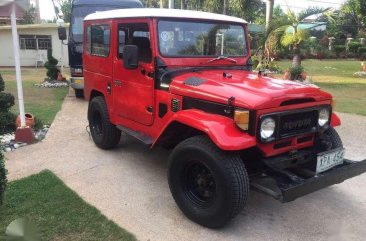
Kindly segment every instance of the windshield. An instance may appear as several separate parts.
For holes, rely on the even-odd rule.
[[[83,40],[83,19],[89,14],[99,11],[105,11],[115,9],[121,7],[115,6],[105,6],[96,5],[92,6],[86,6],[74,7],[72,11],[71,28],[71,32],[70,37],[73,42],[82,42]]]
[[[160,20],[158,24],[159,48],[161,55],[169,57],[203,57],[226,56],[238,57],[247,55],[247,49],[244,29],[242,25],[237,24],[202,22],[174,21]]]

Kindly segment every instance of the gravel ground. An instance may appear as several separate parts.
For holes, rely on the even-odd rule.
[[[282,204],[265,195],[252,191],[247,206],[228,226],[218,230],[211,230],[200,226],[188,220],[179,210],[170,194],[166,177],[168,151],[159,148],[151,150],[127,136],[123,136],[119,148],[109,151],[104,151],[97,148],[90,139],[86,131],[86,118],[87,102],[74,98],[71,93],[65,100],[62,108],[51,127],[45,140],[39,144],[28,146],[6,154],[6,166],[9,171],[10,180],[21,178],[45,169],[50,169],[55,173],[71,188],[92,205],[100,209],[102,213],[137,236],[138,240],[207,240],[211,241],[220,240],[322,240],[365,240],[366,234],[366,174],[354,178],[286,204]],[[338,130],[347,149],[346,157],[358,160],[366,158],[364,142],[366,138],[366,117],[348,114],[339,114],[344,124]]]

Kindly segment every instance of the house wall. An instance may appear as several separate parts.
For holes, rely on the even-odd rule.
[[[36,28],[24,28],[18,27],[18,35],[26,34],[33,35],[52,35],[52,42],[53,56],[59,60],[59,64],[60,66],[61,52],[61,42],[58,38],[58,29],[55,23],[55,26],[46,28],[42,27]],[[11,29],[0,29],[0,66],[14,66],[14,60],[12,40],[12,34]],[[20,58],[21,66],[35,66],[38,54],[42,54],[45,61],[47,60],[47,50],[24,50],[20,49]],[[68,52],[67,45],[62,45],[64,55],[63,60],[64,66],[69,66],[68,56]]]

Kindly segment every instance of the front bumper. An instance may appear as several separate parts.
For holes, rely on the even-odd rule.
[[[71,77],[70,80],[70,86],[74,89],[84,89],[84,78],[82,77]]]
[[[258,177],[253,177],[250,184],[256,189],[268,194],[282,202],[289,202],[307,194],[311,193],[326,187],[343,182],[347,179],[351,178],[366,172],[366,160],[357,162],[345,159],[343,164],[335,167],[325,172],[309,178],[299,178],[294,174],[292,173],[287,176],[283,175],[283,170],[272,170],[265,175]]]

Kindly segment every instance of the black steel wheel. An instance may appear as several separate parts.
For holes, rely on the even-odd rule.
[[[115,125],[110,122],[107,106],[103,97],[101,96],[97,96],[90,101],[88,111],[88,117],[90,130],[94,143],[99,147],[103,149],[110,149],[116,146],[119,142],[121,134],[121,131],[117,129]]]
[[[210,228],[217,228],[223,226],[239,213],[245,205],[249,192],[249,183],[248,176],[243,162],[237,154],[230,152],[225,152],[221,150],[206,136],[196,136],[185,140],[177,145],[170,156],[168,172],[168,179],[171,192],[177,204],[185,215],[192,220],[197,223]]]
[[[76,98],[84,98],[84,94],[83,89],[74,89]]]

